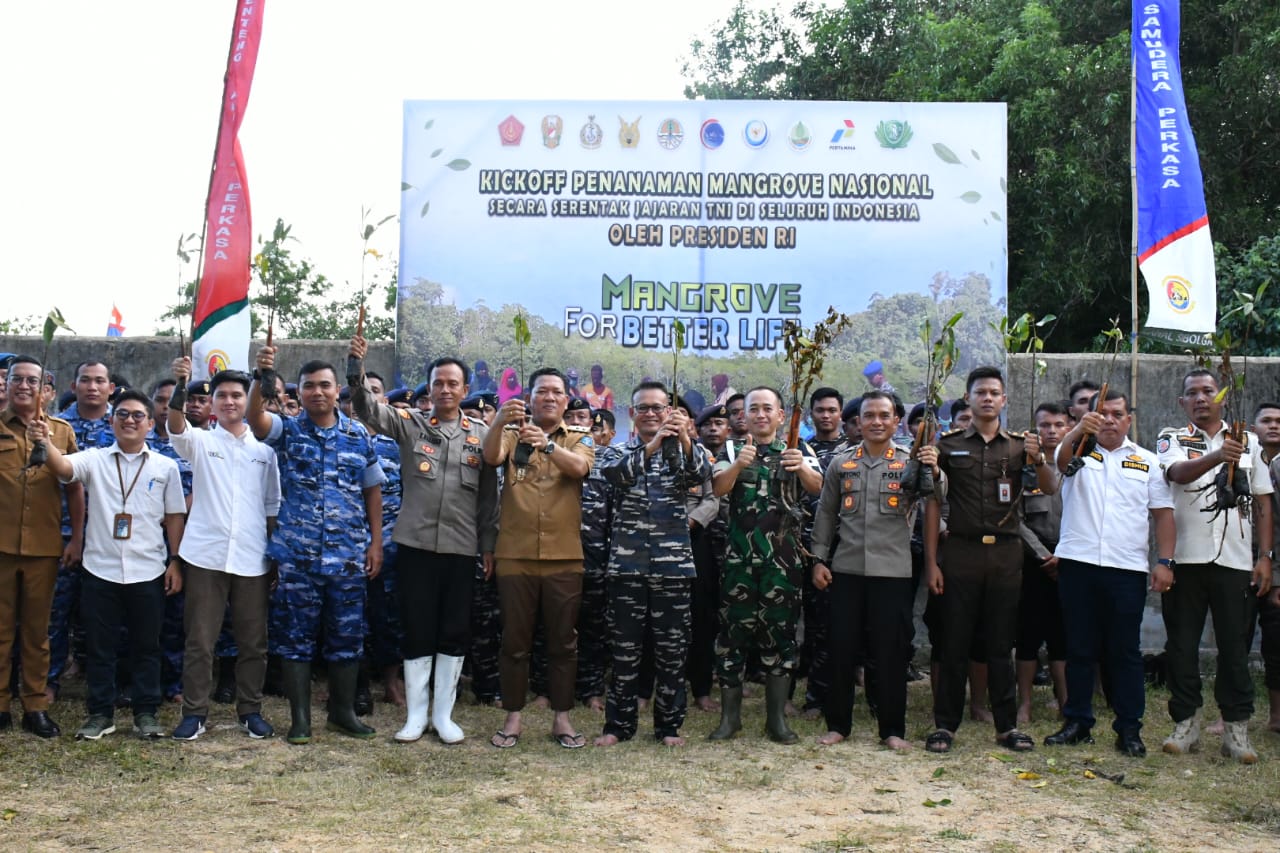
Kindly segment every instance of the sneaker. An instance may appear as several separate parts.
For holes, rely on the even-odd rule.
[[[116,729],[112,718],[104,715],[91,715],[76,733],[76,740],[98,740],[104,736],[113,733]]]
[[[1176,724],[1172,734],[1164,740],[1162,747],[1163,752],[1176,755],[1187,754],[1198,749],[1200,738],[1200,723],[1198,714],[1193,714],[1192,716]]]
[[[274,728],[258,713],[251,713],[239,716],[241,730],[247,733],[250,738],[256,739],[271,738],[274,734]]]
[[[157,739],[165,736],[165,731],[154,714],[150,713],[141,713],[134,716],[134,728],[140,738],[147,739]]]
[[[1233,758],[1243,764],[1249,765],[1257,762],[1258,758],[1257,754],[1250,743],[1247,730],[1247,721],[1226,722],[1221,749],[1221,754],[1225,757]]]
[[[192,715],[185,715],[170,736],[175,739],[189,741],[194,741],[206,731],[204,717]]]

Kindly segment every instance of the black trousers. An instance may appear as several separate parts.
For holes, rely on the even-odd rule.
[[[84,570],[81,585],[81,618],[85,629],[87,650],[87,710],[90,715],[114,716],[117,682],[117,658],[122,629],[127,626],[129,645],[129,671],[134,714],[156,713],[161,701],[161,655],[160,636],[165,600],[163,576],[149,581],[127,584],[106,581]]]
[[[1016,684],[1012,657],[1022,576],[1022,545],[1020,541],[1003,539],[988,545],[950,535],[943,543],[944,593],[937,601],[942,627],[938,685],[934,700],[935,726],[955,732],[963,719],[967,673],[971,644],[980,631],[982,640],[980,661],[988,665],[989,700],[997,733],[1006,732],[1016,727]]]
[[[1066,661],[1066,639],[1057,581],[1044,571],[1038,558],[1032,554],[1024,557],[1016,646],[1016,660],[1021,661],[1036,661],[1041,644],[1047,646],[1049,661]]]
[[[697,574],[692,587],[692,631],[687,662],[687,673],[693,697],[710,696],[715,660],[714,647],[719,628],[719,605],[721,566],[727,542],[723,532],[713,528],[696,527],[691,534],[691,545]]]
[[[1175,724],[1193,716],[1203,704],[1199,659],[1199,645],[1207,614],[1211,613],[1218,650],[1214,693],[1224,721],[1247,721],[1254,711],[1254,684],[1248,669],[1247,633],[1255,612],[1257,599],[1251,586],[1251,572],[1211,564],[1178,564],[1176,571],[1176,582],[1171,590],[1162,594],[1162,611],[1167,637],[1166,650],[1170,693],[1169,712]]]
[[[896,736],[905,739],[905,717],[907,697],[906,671],[912,631],[911,624],[912,578],[886,578],[834,573],[828,590],[830,607],[829,658],[830,687],[823,706],[828,729],[847,737],[851,733],[857,661],[864,659],[875,666],[877,677],[868,688],[872,693],[871,700],[876,705],[880,739]]]
[[[406,659],[414,659],[438,654],[456,657],[466,656],[470,643],[470,617],[476,561],[475,555],[438,554],[400,544],[397,561],[402,623],[404,633],[403,650]]]

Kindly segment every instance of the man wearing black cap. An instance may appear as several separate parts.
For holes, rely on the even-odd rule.
[[[692,628],[686,668],[695,707],[708,712],[719,711],[719,704],[711,697],[715,638],[718,631],[718,615],[721,568],[727,546],[727,503],[715,495],[712,484],[709,480],[695,487],[691,486],[687,500],[691,544],[696,574],[692,590],[691,615]],[[729,432],[728,408],[721,404],[704,408],[696,420],[700,443],[714,459],[726,442]]]
[[[846,403],[842,409],[841,418],[844,441],[843,448],[850,448],[857,445],[862,439],[861,430],[859,424],[859,409],[861,401],[860,395]]]
[[[589,430],[592,420],[592,410],[585,400],[579,397],[575,397],[570,400],[564,416],[564,423],[568,425],[582,427]]]
[[[210,385],[208,379],[200,379],[189,382],[186,389],[186,399],[184,412],[189,424],[198,429],[209,429],[212,409],[212,398]]]

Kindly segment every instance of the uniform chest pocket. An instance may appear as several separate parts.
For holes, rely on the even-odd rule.
[[[15,440],[0,440],[0,471],[5,471],[7,472],[20,470],[24,462],[20,457],[19,449]]]
[[[413,463],[413,475],[419,479],[434,480],[439,477],[439,455],[434,446],[426,443],[420,442],[414,446]]]
[[[901,484],[899,480],[886,478],[881,481],[879,491],[879,502],[881,514],[905,515],[906,509],[906,502],[901,493]]]
[[[364,472],[368,464],[366,457],[362,453],[351,450],[346,451],[339,449],[337,456],[337,463],[340,483],[348,484],[353,483],[358,487],[362,485]]]
[[[288,466],[292,473],[292,479],[304,487],[318,487],[323,479],[323,449],[318,443],[310,441],[292,441],[288,447],[289,459],[292,464]]]
[[[859,474],[843,473],[840,480],[840,513],[845,514],[855,513],[860,509],[862,488],[861,478]]]
[[[976,470],[979,466],[979,462],[972,457],[967,455],[961,456],[952,455],[947,458],[947,466],[949,470],[967,476]]]
[[[1140,466],[1134,464],[1131,466],[1126,466],[1121,468],[1121,476],[1126,480],[1142,482],[1146,481],[1149,476],[1149,467],[1144,465]]]
[[[481,461],[478,453],[472,452],[464,452],[461,468],[461,483],[464,488],[473,491],[478,490],[481,476]]]

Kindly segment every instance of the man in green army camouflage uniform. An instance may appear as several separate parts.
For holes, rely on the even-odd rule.
[[[717,669],[722,691],[721,725],[709,736],[715,740],[732,738],[741,728],[742,681],[748,650],[755,649],[766,672],[767,734],[774,742],[793,743],[799,739],[785,722],[785,707],[796,656],[795,632],[804,567],[799,537],[809,506],[802,493],[818,494],[823,481],[815,453],[806,445],[789,449],[777,436],[785,415],[780,393],[766,386],[749,390],[744,401],[748,434],[744,443],[729,442],[719,456],[712,479],[716,495],[729,495],[729,547],[722,580],[721,631],[716,642]]]

